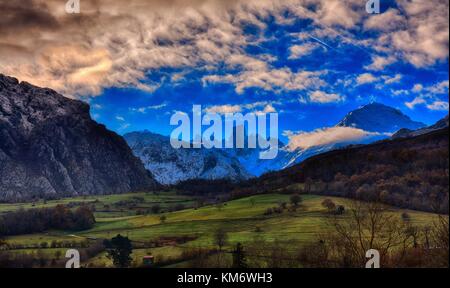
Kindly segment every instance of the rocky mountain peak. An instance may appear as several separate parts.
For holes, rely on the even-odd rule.
[[[404,114],[399,110],[381,103],[373,102],[350,112],[336,125],[338,126],[349,127],[353,127],[372,132],[388,133],[392,133],[404,128],[413,130],[425,127],[425,124],[411,120],[408,116]]]
[[[89,105],[81,101],[67,98],[48,88],[41,88],[5,75],[0,75],[0,163],[0,201],[20,201],[35,198],[56,198],[64,196],[122,193],[155,188],[157,185],[150,174],[143,165],[132,153],[123,138],[92,120],[89,113]]]
[[[15,127],[20,128],[20,133],[25,134],[29,134],[35,126],[50,119],[69,115],[78,117],[86,120],[90,120],[89,109],[89,105],[80,101],[67,98],[48,88],[41,88],[25,82],[20,82],[14,78],[6,76],[0,74],[0,120],[6,122]]]

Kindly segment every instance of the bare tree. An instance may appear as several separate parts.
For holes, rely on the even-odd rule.
[[[218,246],[219,250],[219,252],[217,255],[217,265],[218,267],[222,267],[222,254],[223,247],[227,245],[228,241],[228,235],[224,229],[220,228],[215,232],[214,237],[214,243]]]
[[[366,260],[366,252],[371,249],[375,249],[379,251],[381,260],[386,259],[390,252],[401,247],[406,250],[411,243],[404,237],[405,226],[395,214],[389,213],[385,205],[375,202],[362,202],[356,201],[349,204],[348,215],[344,217],[335,216],[331,221],[335,231],[330,235],[323,237],[322,242],[326,244],[330,250],[329,254],[335,258],[335,264],[342,267],[364,267]]]
[[[433,246],[431,250],[432,266],[435,267],[449,267],[449,220],[448,216],[444,216],[440,215],[434,223],[431,235]]]

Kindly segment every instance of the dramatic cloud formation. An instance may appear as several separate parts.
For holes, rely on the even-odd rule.
[[[440,0],[421,1],[397,0],[398,9],[391,9],[382,14],[367,19],[364,24],[364,28],[372,31],[379,32],[379,36],[367,43],[382,55],[391,55],[385,60],[381,60],[381,56],[373,58],[375,62],[367,68],[378,69],[384,66],[390,64],[394,61],[392,57],[408,62],[417,67],[425,67],[448,58],[449,30],[448,22],[449,16],[448,8],[449,2]]]
[[[43,86],[48,86],[74,97],[99,95],[105,87],[132,87],[153,93],[162,84],[148,77],[152,71],[167,68],[178,70],[195,69],[202,72],[204,85],[223,83],[234,85],[237,93],[241,94],[251,87],[279,93],[290,91],[310,91],[325,86],[324,71],[311,69],[293,69],[285,65],[276,64],[277,56],[248,53],[247,47],[256,47],[266,40],[263,32],[268,28],[268,20],[272,18],[277,25],[291,25],[298,20],[306,20],[312,23],[307,26],[309,38],[317,41],[299,43],[290,47],[289,59],[297,59],[316,51],[319,46],[331,48],[320,38],[358,47],[370,53],[373,62],[365,67],[369,70],[379,71],[400,60],[418,67],[426,67],[448,58],[448,1],[419,1],[397,0],[398,9],[392,8],[380,15],[370,16],[364,11],[365,1],[355,0],[189,0],[164,1],[160,0],[81,0],[81,14],[68,15],[64,10],[65,1],[53,0],[34,0],[18,1],[0,0],[0,72]],[[172,81],[183,80],[183,74],[178,73],[171,76]],[[368,32],[366,37],[361,34],[356,36],[351,32],[359,29]],[[372,78],[363,76],[357,83],[371,83]],[[248,27],[257,32],[248,35]]]

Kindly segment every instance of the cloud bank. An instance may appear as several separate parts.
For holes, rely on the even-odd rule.
[[[64,10],[65,1],[55,0],[28,0],[20,1],[0,0],[0,71],[41,86],[47,86],[73,97],[99,95],[107,87],[132,87],[151,92],[159,88],[161,83],[150,81],[148,75],[152,71],[165,68],[180,69],[195,69],[202,72],[204,85],[223,83],[234,85],[236,92],[241,94],[247,89],[256,88],[279,93],[290,91],[314,91],[326,85],[324,79],[325,71],[303,69],[294,71],[287,67],[278,67],[273,63],[277,60],[275,55],[252,55],[245,50],[249,45],[256,46],[266,39],[263,32],[267,29],[267,20],[272,19],[279,25],[291,25],[300,19],[311,21],[308,30],[312,40],[324,37],[345,44],[354,45],[371,53],[373,62],[365,68],[376,71],[400,61],[419,67],[427,67],[448,59],[448,1],[433,0],[429,1],[397,0],[398,9],[393,8],[378,16],[368,16],[364,8],[365,2],[358,0],[180,0],[81,0],[81,15],[66,14]],[[298,59],[316,49],[318,44],[300,43],[290,47],[290,59]],[[367,32],[367,38],[358,38],[351,32],[359,29]],[[245,30],[251,26],[259,32],[248,35]],[[358,79],[367,84],[370,78]],[[183,76],[179,73],[175,78],[179,81]]]

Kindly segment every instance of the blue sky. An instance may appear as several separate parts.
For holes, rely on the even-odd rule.
[[[279,112],[279,130],[298,132],[333,126],[348,112],[362,105],[375,101],[397,108],[414,120],[431,124],[448,114],[448,4],[447,0],[381,0],[381,14],[368,14],[365,10],[365,0],[238,0],[234,1],[214,0],[171,1],[170,5],[161,0],[83,1],[81,16],[60,14],[60,1],[49,0],[44,7],[27,7],[41,13],[31,27],[9,23],[8,33],[0,36],[0,54],[8,50],[8,57],[0,57],[1,72],[38,85],[50,87],[70,97],[90,102],[92,118],[120,134],[134,131],[147,130],[166,135],[174,128],[169,125],[170,116],[177,111],[190,112],[193,104],[202,105],[206,111],[229,112]],[[18,47],[11,54],[10,47]],[[1,43],[11,43],[6,48]]]

